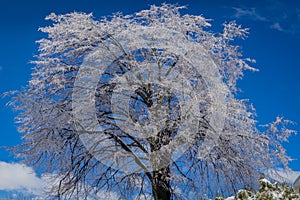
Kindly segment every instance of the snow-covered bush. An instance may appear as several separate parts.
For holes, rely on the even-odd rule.
[[[293,188],[284,183],[277,183],[279,182],[272,183],[266,179],[264,178],[263,178],[259,180],[260,186],[258,191],[256,194],[250,191],[246,190],[239,190],[236,195],[236,196],[229,197],[225,199],[226,198],[218,197],[213,200],[299,200],[300,198],[299,194],[294,191]]]

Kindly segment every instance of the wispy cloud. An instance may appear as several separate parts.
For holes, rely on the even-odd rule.
[[[237,18],[245,18],[250,19],[256,21],[270,21],[267,18],[261,15],[257,12],[256,8],[251,7],[251,8],[234,7],[231,9],[233,9],[237,12],[233,15]]]
[[[276,22],[270,26],[270,28],[283,32],[287,31],[286,30],[282,28],[279,22]]]
[[[290,34],[300,34],[300,9],[299,4],[290,4],[285,1],[281,0],[260,0],[260,6],[255,5],[249,6],[241,5],[237,7],[231,7],[232,10],[234,10],[233,18],[264,22],[266,26],[274,30]]]

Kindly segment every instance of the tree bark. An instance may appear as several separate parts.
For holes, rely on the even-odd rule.
[[[154,198],[154,200],[171,200],[171,187],[169,178],[170,174],[170,170],[169,166],[167,167],[166,167],[156,171],[153,171],[152,189],[152,193]]]
[[[170,163],[168,162],[172,159],[168,158],[164,158],[167,159],[163,161],[158,163],[153,163],[156,169],[152,172],[151,185],[152,183],[152,194],[154,198],[154,200],[171,200],[171,194],[170,173],[170,166],[169,164],[164,167],[160,168],[157,168],[160,164],[163,165],[167,164],[163,162],[165,162]],[[168,145],[170,141],[171,132],[167,129],[170,127],[165,127],[163,130],[158,133],[156,137],[152,137],[148,138],[148,141],[150,145],[151,152],[159,151],[164,145]],[[151,89],[151,84],[149,84],[140,91],[137,91],[137,94],[141,96],[144,100],[144,102],[146,102],[147,107],[150,108],[153,106],[153,92]],[[171,110],[171,106],[170,102],[171,100],[169,95],[168,98],[168,106],[169,110]],[[159,99],[160,104],[163,104],[163,99]],[[169,118],[170,120],[170,116],[166,116]]]
[[[164,158],[160,157],[158,161],[158,163],[152,163],[155,168],[153,172],[152,173],[152,181],[151,179],[152,187],[152,192],[154,199],[155,200],[170,200],[171,198],[171,194],[170,173],[170,163],[171,159],[170,155],[164,155],[165,157]],[[164,130],[158,134],[158,138],[154,139],[153,137],[150,143],[150,147],[152,152],[159,151],[165,145],[169,144],[170,140],[170,133],[168,130]],[[163,137],[169,138],[167,140],[163,140]],[[159,156],[161,155],[156,155]]]

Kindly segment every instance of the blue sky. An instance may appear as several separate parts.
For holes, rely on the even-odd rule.
[[[298,123],[292,127],[300,133],[300,6],[299,0],[254,0],[250,1],[242,0],[162,0],[112,0],[108,1],[96,0],[19,0],[1,0],[0,9],[0,93],[13,90],[20,89],[29,81],[32,64],[28,63],[34,59],[34,55],[37,54],[37,45],[35,41],[46,36],[37,30],[49,23],[43,19],[52,12],[62,14],[74,11],[92,12],[96,18],[120,11],[126,14],[132,13],[139,10],[148,8],[152,4],[159,4],[163,2],[187,5],[188,9],[183,11],[191,14],[202,15],[207,18],[213,19],[212,23],[214,31],[221,31],[223,21],[235,20],[240,24],[250,28],[250,36],[245,40],[238,40],[237,43],[242,46],[244,56],[253,58],[257,61],[254,67],[258,68],[260,72],[246,72],[244,79],[238,82],[238,87],[242,90],[237,97],[249,99],[256,109],[258,124],[265,124],[274,120],[278,114]],[[17,145],[20,141],[20,137],[13,119],[15,115],[10,108],[5,106],[9,98],[0,99],[0,146],[10,146]],[[290,142],[284,144],[288,154],[295,160],[290,163],[290,167],[296,171],[300,171],[300,134],[290,137]],[[4,172],[6,164],[17,162],[6,150],[0,148],[0,178]],[[0,190],[5,188],[0,182]],[[19,165],[15,164],[16,170]]]

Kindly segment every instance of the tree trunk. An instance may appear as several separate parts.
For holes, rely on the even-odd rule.
[[[170,170],[169,166],[156,171],[153,171],[152,189],[152,193],[154,198],[154,200],[170,200],[171,198],[171,187],[169,179],[170,174]]]
[[[171,200],[171,196],[170,173],[170,166],[169,164],[171,159],[171,155],[167,155],[167,157],[162,161],[158,161],[158,163],[154,162],[153,164],[155,169],[152,173],[151,183],[152,185],[152,193],[155,200]],[[171,132],[167,129],[171,128],[167,126],[158,133],[156,137],[149,137],[148,139],[150,146],[151,152],[159,151],[164,145],[168,145],[170,141]],[[153,106],[153,92],[149,83],[146,88],[145,86],[142,91],[137,91],[137,94],[141,96],[149,109]],[[171,110],[171,97],[169,94],[167,97],[169,110]],[[164,100],[164,96],[163,99],[158,99],[159,105],[163,105]],[[170,113],[167,117],[170,121]],[[166,167],[157,168],[162,165]]]
[[[157,154],[157,155],[153,154],[156,156],[159,156],[159,159],[152,162],[154,169],[152,173],[151,184],[152,182],[152,192],[154,199],[155,200],[170,200],[171,198],[170,171],[170,167],[171,155],[166,153],[162,155]],[[169,144],[170,140],[170,132],[167,130],[163,130],[158,134],[158,138],[151,138],[150,140],[150,144],[151,152],[160,151],[163,146]],[[164,137],[168,138],[164,141],[163,139]]]

